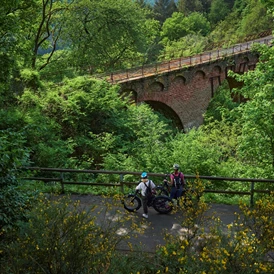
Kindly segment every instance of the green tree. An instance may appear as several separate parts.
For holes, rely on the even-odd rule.
[[[136,3],[140,5],[141,8],[147,8],[152,9],[152,4],[148,2],[145,0],[136,0]]]
[[[51,84],[40,91],[26,90],[20,98],[20,108],[23,114],[25,124],[28,125],[29,139],[29,144],[33,149],[32,160],[39,166],[69,166],[69,164],[80,165],[86,161],[88,165],[101,163],[101,153],[115,148],[120,142],[114,138],[114,132],[123,132],[123,124],[122,120],[125,114],[126,108],[126,100],[120,100],[118,92],[118,86],[112,85],[104,81],[96,80],[86,77],[79,77],[77,78],[64,80],[62,87]]]
[[[173,136],[173,132],[166,122],[146,104],[142,104],[137,106],[133,105],[130,106],[127,112],[127,116],[124,122],[125,129],[123,135],[120,136],[120,140],[123,140],[123,146],[117,148],[117,150],[112,153],[106,153],[104,157],[104,169],[130,170],[135,171],[142,170],[146,170],[149,172],[165,172],[166,168],[166,160],[169,156],[170,152],[166,146],[167,136]]]
[[[203,9],[203,4],[201,0],[179,0],[178,3],[178,10],[184,14],[185,15],[189,15],[193,12],[201,12],[201,14],[204,10]]]
[[[220,21],[225,19],[225,18],[228,14],[230,11],[228,5],[225,1],[226,0],[213,0],[211,4],[210,11],[208,17],[211,23],[215,25],[216,24]]]
[[[245,8],[248,4],[249,0],[235,0],[233,7],[233,8],[236,12],[241,13]]]
[[[155,29],[157,26],[152,19],[147,19],[147,15],[148,9],[142,9],[139,4],[133,1],[113,0],[92,1],[82,0],[77,0],[74,4],[66,23],[67,24],[66,33],[63,39],[68,41],[71,52],[71,64],[81,69],[86,73],[87,69],[91,72],[101,72],[119,67],[124,63],[127,58],[135,59],[146,52],[150,45],[154,42],[155,36]],[[149,25],[146,21],[149,20]]]
[[[170,18],[166,19],[164,23],[163,24],[161,34],[162,39],[165,38],[171,41],[176,40],[187,34],[187,26],[186,26],[183,24],[185,17],[183,13],[179,12],[174,12]]]
[[[215,26],[214,30],[210,33],[209,38],[212,42],[217,43],[223,45],[231,45],[241,41],[247,37],[247,36],[257,34],[264,31],[268,30],[273,27],[273,21],[268,13],[265,5],[260,1],[255,0],[249,1],[242,0],[240,1],[235,1],[232,11],[222,20]],[[253,22],[256,22],[255,26]]]
[[[210,25],[206,18],[202,15],[202,14],[194,12],[188,16],[186,17],[180,12],[177,12],[173,13],[172,17],[167,19],[164,23],[162,27],[161,35],[162,41],[161,41],[164,45],[171,41],[175,41],[189,34],[200,34],[204,36],[205,36],[209,33],[210,29]]]
[[[1,49],[0,54],[0,63],[1,67],[0,76],[0,89],[2,92],[8,87],[8,83],[10,83],[11,79],[11,73],[12,69],[15,65],[16,62],[15,57],[16,53],[16,49],[19,33],[15,34],[19,22],[18,18],[14,14],[11,3],[11,1],[5,0],[1,2],[0,15],[0,26],[1,24],[0,33],[0,45]]]
[[[255,0],[253,0],[249,2],[249,3],[245,8],[243,12],[243,18],[240,25],[239,32],[242,36],[243,34],[248,35],[256,34],[262,31],[263,30],[267,30],[267,28],[273,28],[273,17],[269,12],[268,14],[267,9],[265,5],[261,1]],[[254,25],[253,22],[257,22]]]
[[[249,99],[245,104],[241,105],[240,112],[241,113],[240,120],[242,127],[242,133],[239,144],[239,153],[244,161],[255,167],[261,167],[265,172],[264,176],[273,176],[274,166],[274,107],[273,103],[274,97],[273,72],[273,58],[274,52],[272,47],[263,46],[257,45],[255,49],[261,53],[260,61],[257,65],[255,70],[242,75],[235,75],[236,79],[244,82],[243,88],[238,92],[245,97]]]
[[[189,34],[177,40],[173,41],[168,41],[163,50],[161,50],[159,56],[159,60],[169,60],[182,57],[188,57],[193,55],[198,54],[204,51],[208,42],[207,38],[199,34]]]
[[[6,83],[5,88],[18,92],[23,90],[24,86],[30,86],[35,89],[39,84],[38,80],[39,76],[37,72],[47,66],[50,62],[57,48],[57,42],[59,41],[60,35],[63,25],[63,16],[71,1],[63,1],[45,0],[47,1],[36,0],[24,1],[4,1],[0,9],[2,25],[0,32],[1,38],[1,47],[3,50],[0,54],[1,70],[3,78],[0,81]],[[29,69],[25,79],[26,73],[25,69]],[[44,52],[48,52],[48,55],[43,55]]]
[[[261,2],[265,4],[268,10],[272,12],[273,14],[274,6],[274,1],[272,0],[261,0]]]
[[[48,64],[57,47],[57,43],[60,37],[60,33],[63,27],[64,20],[63,15],[68,8],[71,1],[65,1],[57,0],[59,1],[49,0],[44,1],[38,0],[34,0],[30,1],[23,1],[14,5],[10,4],[13,8],[10,12],[16,17],[18,22],[17,31],[20,35],[20,40],[18,44],[23,58],[23,64],[25,66],[40,70]],[[50,53],[40,66],[37,68],[37,57],[41,54],[40,50],[45,50]]]
[[[167,161],[169,167],[173,165],[174,162],[178,163],[185,174],[200,174],[213,175],[217,174],[218,166],[222,152],[210,139],[206,132],[205,132],[200,129],[196,129],[192,128],[187,134],[178,133],[175,138],[172,139],[167,146],[170,152],[169,157]]]
[[[28,14],[33,11],[33,16],[30,16],[29,26],[25,30],[29,29],[28,37],[30,37],[29,41],[29,45],[32,50],[31,61],[31,68],[40,70],[44,68],[49,62],[57,48],[57,44],[60,39],[61,32],[64,26],[64,14],[67,10],[71,2],[70,0],[62,1],[47,0],[45,1],[36,1],[36,10],[27,10]],[[40,54],[43,49],[50,54],[46,55],[42,55],[40,62],[41,64],[37,68],[37,59]],[[22,16],[26,17],[26,14],[22,14]]]
[[[155,19],[156,19],[160,22],[161,26],[165,21],[167,18],[171,17],[173,13],[177,11],[177,7],[174,0],[156,0],[153,7],[153,10],[155,14]]]
[[[23,193],[19,188],[18,176],[23,171],[19,169],[24,165],[27,164],[29,160],[29,150],[26,145],[26,139],[23,130],[17,132],[10,129],[5,130],[0,130],[0,144],[1,142],[0,151],[0,223],[0,233],[5,235],[6,231],[13,228],[18,220],[22,220],[24,218],[25,210],[27,207],[29,198],[28,193]]]

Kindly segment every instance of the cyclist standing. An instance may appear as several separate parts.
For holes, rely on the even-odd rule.
[[[177,199],[182,196],[183,191],[185,187],[185,180],[184,175],[183,173],[179,171],[180,166],[178,164],[174,164],[173,166],[174,172],[170,174],[170,181],[169,183],[171,186],[170,198],[173,199]]]
[[[156,187],[152,180],[149,180],[146,172],[143,172],[141,175],[141,182],[137,185],[136,190],[137,191],[141,191],[142,201],[144,214],[142,215],[144,218],[148,218],[148,204],[151,194],[152,196],[154,192]]]

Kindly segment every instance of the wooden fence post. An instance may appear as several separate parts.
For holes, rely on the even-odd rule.
[[[64,184],[63,183],[64,179],[63,172],[61,172],[60,175],[61,181],[60,179],[61,187],[61,193],[64,194],[65,193],[64,188]]]
[[[253,207],[254,203],[254,184],[256,183],[252,182],[251,182],[250,197],[250,206]]]
[[[121,187],[121,191],[124,195],[124,189],[123,178],[123,174],[120,174],[120,181]]]

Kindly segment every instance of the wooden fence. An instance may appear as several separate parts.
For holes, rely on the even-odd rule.
[[[132,186],[137,185],[137,182],[128,182],[124,181],[124,175],[131,175],[140,177],[141,172],[119,171],[95,170],[82,170],[72,169],[52,168],[30,167],[23,167],[24,170],[34,171],[37,173],[49,174],[48,177],[22,177],[21,180],[28,180],[43,181],[44,183],[51,182],[60,182],[61,187],[63,194],[65,191],[65,185],[82,185],[93,186],[120,187],[122,193],[124,193],[124,186]],[[221,177],[209,176],[185,175],[186,180],[195,180],[197,177],[203,181],[222,181],[238,183],[243,183],[247,182],[250,183],[250,187],[249,191],[230,191],[226,190],[206,189],[203,191],[206,193],[235,194],[242,195],[250,195],[250,205],[253,206],[254,202],[254,194],[259,193],[270,194],[274,189],[274,180],[268,179],[237,178]],[[119,175],[119,181],[112,183],[84,182],[72,181],[66,181],[64,174],[66,173],[75,173],[98,174]],[[159,177],[164,179],[168,175],[161,173],[148,173],[149,177]],[[263,189],[255,189],[255,183],[267,183],[268,188],[261,190]],[[58,173],[60,175],[57,177],[52,176],[53,172],[54,174]]]

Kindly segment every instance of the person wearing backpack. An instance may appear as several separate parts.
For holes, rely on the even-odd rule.
[[[152,182],[154,181],[148,179],[148,176],[146,172],[143,172],[141,175],[141,182],[137,185],[136,190],[137,191],[141,191],[142,200],[143,210],[144,213],[141,215],[145,218],[148,218],[148,203],[152,198],[155,192],[156,185]]]
[[[178,164],[174,164],[173,166],[174,172],[170,174],[170,181],[169,183],[171,186],[170,198],[173,199],[177,199],[182,196],[183,191],[185,187],[185,180],[184,175],[183,173],[179,171],[180,166]]]

